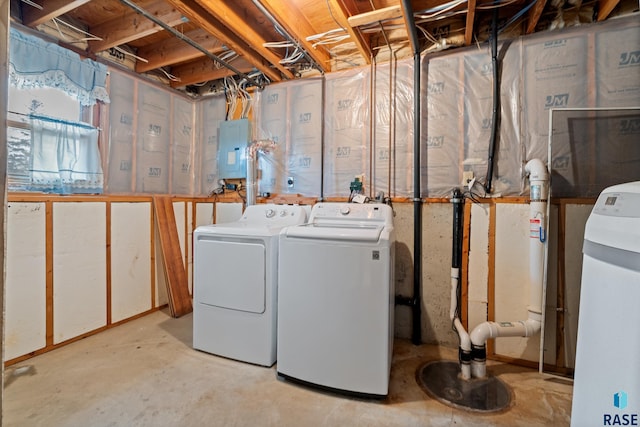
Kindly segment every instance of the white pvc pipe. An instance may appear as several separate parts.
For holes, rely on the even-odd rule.
[[[487,339],[502,337],[529,337],[538,333],[541,329],[542,315],[542,300],[544,272],[544,251],[546,243],[546,214],[548,187],[549,179],[547,169],[543,162],[537,158],[526,163],[525,170],[529,176],[530,186],[529,244],[529,291],[528,320],[513,322],[485,322],[475,327],[470,336],[472,347],[479,350],[484,354]],[[474,358],[471,363],[471,375],[475,378],[481,378],[486,376],[486,359],[482,357]]]
[[[256,196],[257,182],[256,175],[257,151],[251,147],[247,147],[246,152],[247,161],[246,162],[246,206],[256,205]]]
[[[528,310],[541,316],[542,312],[542,298],[544,263],[544,253],[546,238],[546,211],[548,187],[548,175],[547,168],[540,159],[533,159],[526,164],[525,170],[529,176],[530,188],[530,213],[529,217],[530,225],[530,245],[529,250],[530,266],[529,280],[530,278],[530,303]]]
[[[451,320],[460,340],[460,349],[471,353],[471,342],[470,337],[460,320],[456,315],[457,301],[457,290],[459,279],[459,268],[451,268],[451,292],[450,315]],[[461,363],[461,375],[463,379],[471,379],[471,366],[467,363]]]

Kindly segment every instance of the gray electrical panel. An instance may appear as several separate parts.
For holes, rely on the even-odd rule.
[[[240,119],[231,121],[224,121],[220,123],[220,129],[218,155],[217,161],[218,165],[218,177],[224,179],[229,179],[246,178],[246,169],[247,155],[246,151],[250,141],[250,128],[248,119]]]

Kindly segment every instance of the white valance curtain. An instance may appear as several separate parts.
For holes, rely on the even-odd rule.
[[[98,147],[98,129],[79,123],[73,123],[42,116],[30,116],[31,122],[31,162],[29,191],[51,192],[64,194],[81,193],[103,193],[103,175],[100,155]]]
[[[109,102],[109,97],[106,88],[107,67],[103,64],[87,59],[81,59],[79,55],[54,43],[49,42],[37,37],[25,34],[12,27],[10,31],[10,65],[9,69],[11,84],[18,88],[49,87],[61,89],[71,96],[76,97],[82,105],[89,106],[95,104],[97,100],[104,102]]]

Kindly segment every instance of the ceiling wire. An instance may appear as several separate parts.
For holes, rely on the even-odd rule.
[[[20,0],[24,3],[37,9],[42,10],[43,10],[43,7],[40,5],[30,0]]]
[[[85,35],[90,36],[85,38],[77,38],[72,42],[82,42],[92,40],[100,41],[104,40],[100,37],[87,32],[68,23],[58,18],[53,17],[52,21],[56,27],[61,38],[66,41],[70,41],[60,29],[58,24],[62,24],[67,27],[75,31]]]
[[[325,0],[329,13],[331,17],[338,26],[340,28],[345,32],[349,33],[348,32],[338,21],[335,17],[332,11],[331,6],[329,2],[329,0]]]
[[[118,0],[122,3],[126,5],[138,13],[161,27],[168,32],[201,52],[211,59],[221,64],[231,71],[255,85],[259,87],[264,87],[257,79],[249,77],[247,74],[242,72],[224,60],[210,52],[195,41],[184,35],[183,35],[172,27],[148,12],[135,3],[129,0]]]

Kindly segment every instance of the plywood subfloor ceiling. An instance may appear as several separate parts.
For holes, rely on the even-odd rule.
[[[412,56],[415,51],[430,52],[483,42],[488,39],[495,10],[500,36],[505,38],[602,20],[615,15],[631,13],[638,7],[635,0],[187,0],[11,0],[11,22],[42,32],[89,57],[101,57],[161,81],[165,84],[197,95],[222,89],[221,80],[228,76],[255,86],[309,76]]]

